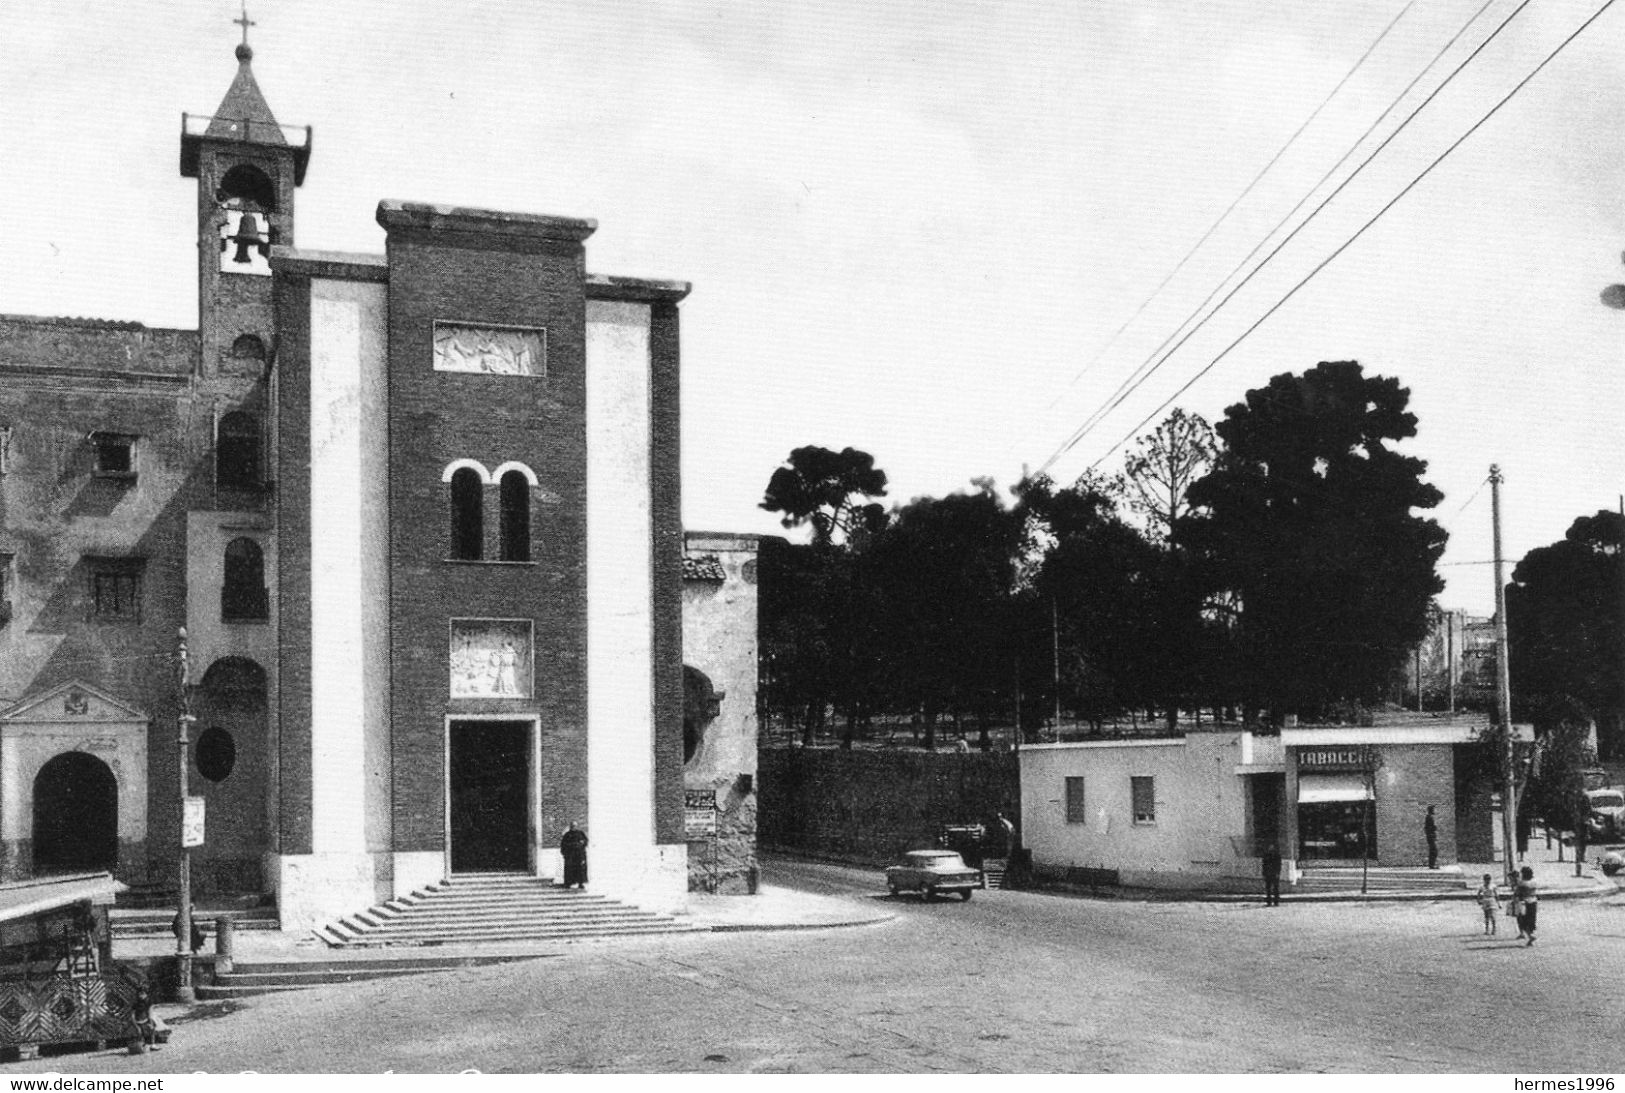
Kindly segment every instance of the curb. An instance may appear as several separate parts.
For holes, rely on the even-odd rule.
[[[894,921],[898,917],[895,913],[866,918],[817,923],[764,923],[760,924],[740,923],[721,923],[710,926],[710,931],[717,933],[807,931],[858,927]]]

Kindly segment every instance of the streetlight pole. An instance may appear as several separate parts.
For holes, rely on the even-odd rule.
[[[178,651],[180,706],[181,712],[178,718],[179,802],[181,822],[181,833],[178,862],[178,885],[177,974],[176,1002],[190,1004],[195,1001],[191,944],[193,926],[190,875],[190,853],[185,833],[188,794],[189,740],[190,725],[195,719],[190,712],[189,679],[189,655],[185,627],[178,631]]]
[[[1514,736],[1511,717],[1509,655],[1501,532],[1500,497],[1501,474],[1498,465],[1491,465],[1489,477],[1492,489],[1492,513],[1496,619],[1495,632],[1497,655],[1497,716],[1504,742],[1504,771],[1502,819],[1504,848],[1504,862],[1509,879],[1514,873],[1516,797]]]

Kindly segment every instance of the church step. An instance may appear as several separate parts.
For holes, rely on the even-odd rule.
[[[610,927],[620,924],[657,924],[671,921],[662,916],[642,913],[627,913],[590,916],[493,915],[489,916],[438,916],[412,920],[398,920],[380,924],[369,924],[351,918],[339,921],[359,935],[388,933],[417,935],[443,933],[450,930],[464,930],[527,928],[536,924],[557,925],[563,927]]]
[[[634,934],[687,932],[699,929],[665,916],[607,899],[601,894],[561,888],[548,879],[521,874],[457,875],[324,925],[315,931],[317,937],[335,948],[573,939]]]
[[[512,942],[565,941],[630,936],[661,935],[680,933],[703,932],[705,928],[675,923],[654,923],[645,925],[623,925],[612,927],[588,927],[576,928],[539,926],[494,931],[472,930],[465,932],[451,931],[422,935],[369,934],[336,942],[336,947],[346,949],[397,946],[436,946],[450,944],[482,944]]]

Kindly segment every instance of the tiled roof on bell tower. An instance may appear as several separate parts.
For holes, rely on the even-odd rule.
[[[287,144],[286,139],[254,77],[251,69],[252,49],[245,42],[235,47],[239,65],[237,74],[203,135],[214,138],[236,139],[265,144]]]

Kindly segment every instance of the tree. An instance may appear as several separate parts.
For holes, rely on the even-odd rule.
[[[946,712],[960,725],[965,714],[975,715],[985,749],[989,719],[1005,708],[1012,684],[1011,603],[1022,536],[1022,518],[1004,505],[990,479],[978,479],[973,492],[915,500],[895,512],[870,556],[877,627],[876,658],[883,663],[891,692],[904,708],[925,712],[928,747],[934,745],[936,717]]]
[[[1202,561],[1211,594],[1232,596],[1240,608],[1236,636],[1242,701],[1273,716],[1324,714],[1345,703],[1374,703],[1386,696],[1407,655],[1426,635],[1430,603],[1443,585],[1434,568],[1448,536],[1435,522],[1416,513],[1437,506],[1443,495],[1422,479],[1426,462],[1397,453],[1391,444],[1415,436],[1417,419],[1407,411],[1409,391],[1392,378],[1365,375],[1356,361],[1322,363],[1302,375],[1280,374],[1230,408],[1215,429],[1224,445],[1211,470],[1187,492],[1194,511],[1175,526]]]
[[[1599,721],[1604,753],[1618,754],[1625,746],[1625,728],[1618,720],[1625,677],[1620,619],[1625,605],[1620,573],[1622,543],[1625,539],[1625,518],[1606,510],[1574,520],[1563,540],[1528,552],[1515,568],[1506,594],[1512,692],[1521,707],[1537,709],[1573,700],[1583,705],[1586,717]]]
[[[1534,715],[1538,739],[1536,757],[1525,795],[1530,815],[1539,817],[1549,831],[1571,832],[1574,837],[1577,876],[1583,861],[1588,834],[1587,824],[1590,816],[1590,803],[1586,793],[1585,770],[1596,762],[1588,742],[1589,719],[1583,707],[1573,700],[1562,700],[1540,710]]]
[[[814,543],[827,544],[849,541],[855,535],[872,534],[884,526],[885,511],[878,503],[861,504],[862,499],[885,496],[887,480],[885,473],[874,466],[873,455],[850,447],[838,453],[816,445],[793,449],[786,462],[773,472],[759,508],[783,514],[781,522],[787,529],[811,522]]]
[[[1187,497],[1190,486],[1207,472],[1217,455],[1217,443],[1211,426],[1199,415],[1176,408],[1153,432],[1138,439],[1136,447],[1125,458],[1124,470],[1131,508],[1146,518],[1148,535],[1155,541],[1171,543],[1174,526],[1188,511]]]

